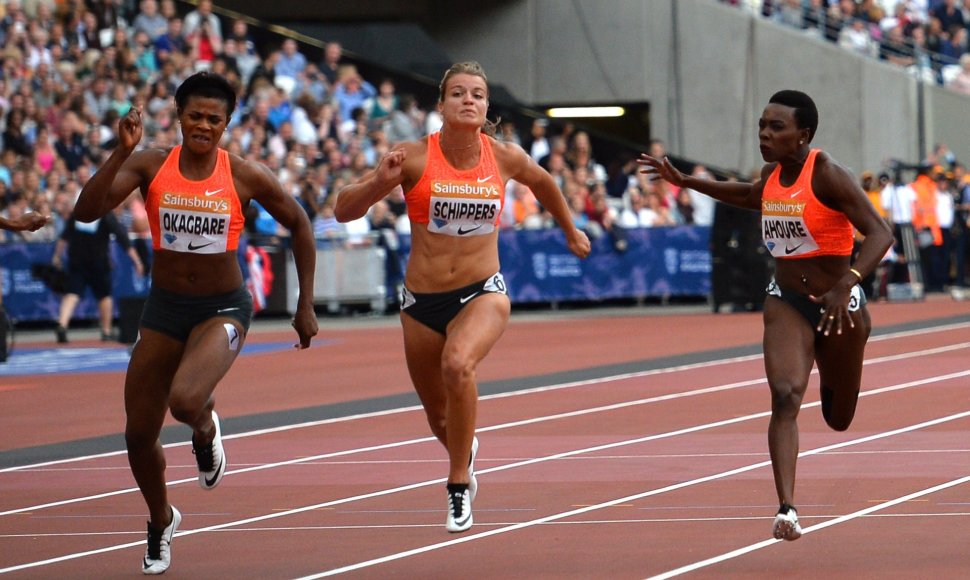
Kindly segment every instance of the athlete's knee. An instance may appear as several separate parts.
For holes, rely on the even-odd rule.
[[[476,373],[476,366],[474,361],[470,357],[458,352],[447,352],[442,355],[442,375],[446,388],[451,389],[458,388],[462,388],[470,382],[474,382]]]
[[[840,432],[845,431],[850,427],[853,418],[851,417],[844,418],[830,417],[825,418],[827,424],[832,430]]]
[[[126,426],[125,435],[126,449],[130,452],[140,452],[148,450],[154,447],[158,439],[159,433],[146,428],[142,422],[137,422],[129,421]]]
[[[173,393],[169,400],[169,406],[171,414],[179,422],[189,425],[194,425],[206,410],[205,405],[207,399],[202,397],[189,394],[177,394]]]
[[[788,416],[793,417],[797,416],[801,406],[805,388],[800,388],[788,381],[776,381],[771,383],[772,414],[776,416]]]

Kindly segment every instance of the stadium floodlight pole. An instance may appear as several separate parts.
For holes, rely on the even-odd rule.
[[[925,108],[925,86],[924,75],[926,70],[925,61],[929,58],[924,48],[914,45],[914,54],[916,58],[917,104],[917,137],[918,159],[922,160],[927,158]]]

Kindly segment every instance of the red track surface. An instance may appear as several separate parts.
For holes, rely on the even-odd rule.
[[[483,398],[479,407],[479,493],[474,528],[454,536],[444,530],[446,457],[440,446],[431,440],[421,410],[406,409],[256,433],[225,429],[230,471],[215,492],[199,490],[191,454],[186,444],[168,447],[170,497],[184,515],[167,577],[292,578],[342,572],[359,578],[644,578],[668,574],[710,578],[956,578],[970,572],[966,530],[970,521],[970,324],[963,322],[936,329],[878,337],[868,345],[863,394],[854,425],[845,433],[830,432],[821,419],[814,380],[800,419],[802,453],[796,499],[805,536],[793,544],[770,541],[771,521],[776,504],[766,446],[768,395],[760,356],[731,357],[672,370],[619,374],[603,368],[600,378]],[[24,578],[109,578],[138,576],[147,513],[121,453],[0,471],[0,572]],[[517,316],[479,373],[481,384],[760,343],[760,314],[651,316],[632,309],[623,316],[575,312],[565,316]],[[336,341],[307,351],[242,356],[217,392],[219,413],[228,424],[250,415],[410,393],[397,324],[379,328],[325,328],[320,337]],[[16,377],[0,385],[1,451],[120,433],[123,428],[122,372]],[[875,327],[967,315],[967,304],[936,297],[921,304],[871,304]],[[291,333],[257,331],[249,343],[295,340]]]

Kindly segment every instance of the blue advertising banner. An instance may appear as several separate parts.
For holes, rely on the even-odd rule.
[[[605,236],[593,241],[591,255],[585,260],[580,260],[568,251],[561,230],[546,230],[511,232],[515,235],[500,235],[500,257],[503,271],[513,303],[557,301],[594,301],[621,298],[680,296],[706,296],[710,291],[711,262],[709,248],[709,228],[687,227],[630,229],[626,233],[628,245],[626,251],[620,252],[614,249],[612,240]]]
[[[15,243],[11,244],[0,244],[0,288],[2,288],[3,304],[9,315],[16,320],[26,321],[57,320],[61,295],[50,291],[43,282],[33,276],[33,266],[37,264],[50,265],[55,243]],[[115,299],[147,295],[148,279],[137,274],[129,257],[117,243],[111,243],[110,250],[115,268],[113,272],[113,295]],[[73,319],[97,319],[97,305],[88,290],[79,303]]]

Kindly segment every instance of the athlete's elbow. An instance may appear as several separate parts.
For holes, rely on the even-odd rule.
[[[103,213],[99,213],[95,208],[86,207],[81,205],[75,205],[72,211],[72,214],[76,221],[84,223],[92,222],[103,216]]]
[[[337,204],[334,209],[334,216],[338,222],[342,223],[346,223],[352,221],[360,216],[354,214],[349,208]]]

